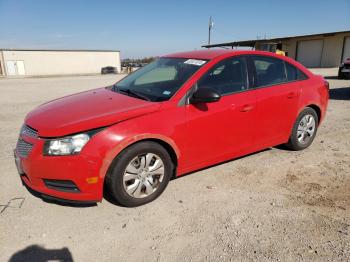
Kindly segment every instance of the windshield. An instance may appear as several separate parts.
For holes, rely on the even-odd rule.
[[[118,92],[127,95],[150,101],[165,101],[170,99],[185,82],[187,80],[201,67],[207,62],[205,60],[174,58],[161,58],[145,66],[124,78],[113,86],[112,91]]]

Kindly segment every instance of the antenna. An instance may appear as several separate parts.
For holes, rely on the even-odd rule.
[[[212,18],[210,15],[209,21],[208,36],[208,45],[210,45],[211,39],[211,31],[214,25],[213,20],[212,22]]]

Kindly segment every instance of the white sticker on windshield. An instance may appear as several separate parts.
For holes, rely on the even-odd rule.
[[[170,95],[171,93],[172,92],[165,90],[167,91],[163,91],[163,94],[166,95]]]
[[[183,63],[188,64],[199,66],[201,66],[205,63],[207,62],[203,60],[191,59],[189,59],[187,60]]]

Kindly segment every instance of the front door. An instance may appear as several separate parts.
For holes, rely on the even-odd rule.
[[[212,67],[208,72],[204,74],[198,82],[196,88],[203,88],[210,87],[216,89],[222,96],[218,102],[186,105],[187,135],[186,158],[188,167],[194,166],[196,167],[222,161],[241,154],[250,148],[252,144],[255,130],[256,104],[255,90],[248,90],[248,83],[247,64],[244,57],[227,58]]]

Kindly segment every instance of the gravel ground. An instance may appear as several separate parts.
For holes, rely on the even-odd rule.
[[[326,119],[321,127],[313,144],[309,149],[299,152],[293,152],[278,148],[272,148],[173,180],[161,197],[152,203],[138,208],[123,208],[112,204],[106,200],[94,206],[84,207],[66,206],[45,202],[29,193],[21,184],[15,168],[12,151],[17,139],[19,129],[27,112],[41,103],[64,95],[113,83],[118,76],[93,76],[15,79],[0,79],[0,149],[1,178],[0,183],[0,261],[44,261],[48,260],[69,261],[224,261],[299,261],[306,260],[329,261],[350,261],[350,80],[337,80],[333,77],[335,70],[315,71],[330,76],[331,98]]]

